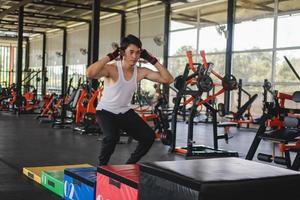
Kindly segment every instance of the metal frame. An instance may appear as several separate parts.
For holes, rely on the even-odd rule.
[[[16,76],[17,94],[17,98],[21,96],[22,82],[22,65],[23,43],[23,25],[24,15],[23,17],[24,6],[20,6],[19,8],[18,17],[18,37],[17,54],[17,63]],[[21,105],[17,105],[18,107]],[[17,100],[18,102],[18,99]]]
[[[64,16],[51,14],[39,13],[33,12],[29,12],[27,11],[23,13],[24,15],[24,17],[38,18],[45,19],[60,20],[67,21],[84,22],[88,23],[89,21],[90,20],[80,18]],[[14,11],[7,14],[5,15],[18,15],[18,11]],[[1,12],[4,12],[9,9],[0,9]]]
[[[56,0],[50,0],[52,1],[46,0],[39,1],[33,0],[32,4],[45,5],[52,6],[56,6],[69,8],[80,9],[87,10],[91,10],[91,6],[89,5],[76,3],[68,2],[64,2]]]
[[[18,29],[14,29],[10,28],[0,27],[0,31],[2,31],[13,32],[18,33]],[[23,33],[27,33],[40,34],[44,34],[45,32],[38,31],[28,30],[23,30]]]
[[[277,43],[277,32],[278,16],[278,10],[279,4],[278,0],[274,0],[274,19],[273,36],[273,41],[272,58],[272,66],[271,79],[271,83],[273,83],[275,82],[276,70],[276,59],[277,49],[276,51]]]
[[[167,69],[168,67],[169,43],[170,24],[170,18],[171,8],[170,1],[165,1],[165,6],[164,23],[164,38],[163,55],[163,64]],[[163,85],[163,93],[166,97],[168,103],[169,101],[169,86],[167,85]]]
[[[43,36],[43,40],[42,44],[43,42],[42,49],[42,92],[41,92],[43,96],[46,94],[46,82],[47,82],[46,80],[47,74],[45,61],[46,59],[46,33],[44,33]]]
[[[232,58],[233,38],[234,31],[235,15],[235,10],[236,0],[228,0],[228,6],[227,4],[228,9],[227,14],[227,40],[226,51],[225,70],[225,75],[231,75],[232,63]],[[230,109],[230,91],[225,91],[224,95],[224,99],[225,113],[228,113]]]
[[[30,55],[30,41],[28,37],[26,38],[22,37],[24,38],[26,42],[26,46],[25,51],[26,49],[25,58],[25,70],[26,72],[29,68],[30,64],[29,53]]]
[[[45,24],[33,23],[24,22],[23,25],[24,26],[38,28],[46,28],[61,29],[65,28],[66,27],[54,25]],[[0,24],[3,25],[18,25],[18,21],[8,20],[0,20]]]
[[[89,22],[88,27],[88,46],[87,61],[87,68],[91,63],[91,36],[92,38],[91,34],[92,30],[92,26],[91,22]]]
[[[54,6],[70,8],[79,9],[88,10],[92,10],[92,5],[83,4],[68,2],[64,2],[56,0],[50,0],[52,1],[47,0],[44,0],[40,1],[34,1],[30,3],[42,5]],[[116,9],[109,8],[103,7],[100,6],[100,11],[115,13],[117,13],[122,14],[124,11]]]
[[[126,16],[125,12],[121,14],[121,23],[120,38],[120,43],[125,36],[126,32]]]
[[[67,40],[67,30],[65,29],[63,29],[63,39],[62,56],[62,70],[63,68],[62,73],[63,71],[62,76],[62,83],[61,87],[62,85],[61,92],[61,93],[64,98],[66,94],[67,82],[67,75],[66,71],[67,73],[66,66],[66,56]]]
[[[93,8],[92,19],[91,26],[92,24],[91,41],[91,63],[93,63],[97,61],[99,56],[99,40],[100,24],[99,26],[100,11],[99,6],[100,8],[100,0],[93,0]]]
[[[23,7],[23,13],[24,11],[24,5],[26,5],[26,4],[31,2],[34,0],[22,0],[24,1],[19,1],[19,4],[11,7],[11,8],[1,11],[0,15],[0,19],[1,19],[8,14],[22,7]]]

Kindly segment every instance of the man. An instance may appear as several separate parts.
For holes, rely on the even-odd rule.
[[[174,79],[167,69],[160,64],[156,58],[151,55],[144,49],[143,50],[141,40],[133,35],[129,35],[121,41],[121,47],[89,66],[86,72],[87,78],[98,79],[104,76],[104,91],[101,100],[98,104],[96,113],[97,121],[100,121],[100,126],[103,132],[104,136],[100,153],[99,160],[99,165],[107,165],[112,154],[119,139],[120,130],[122,130],[139,142],[136,149],[131,155],[126,164],[132,164],[138,162],[148,151],[154,142],[155,136],[154,132],[132,108],[131,110],[130,103],[133,95],[137,88],[137,83],[143,79],[147,79],[156,82],[166,84],[172,83]],[[141,57],[156,67],[157,71],[154,71],[143,67],[137,68],[136,64]],[[109,62],[115,59],[120,56],[120,60],[110,64]]]

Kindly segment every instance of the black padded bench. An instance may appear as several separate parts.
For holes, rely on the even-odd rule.
[[[148,163],[140,164],[140,199],[145,200],[232,200],[279,200],[291,198],[300,198],[300,192],[299,188],[300,182],[300,173],[293,171],[264,164],[237,158],[215,158],[211,159],[188,160],[182,161],[171,161]]]
[[[270,140],[276,142],[286,143],[291,142],[295,142],[299,139],[300,135],[300,133],[299,129],[292,129],[284,128],[286,129],[281,129],[273,131],[267,131],[259,137],[263,138],[261,139]]]
[[[238,123],[236,122],[220,122],[220,124],[219,122],[217,126],[220,127],[237,127],[238,125]]]

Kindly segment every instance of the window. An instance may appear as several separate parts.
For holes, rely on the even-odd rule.
[[[254,21],[246,21],[236,24],[234,30],[234,51],[237,51],[253,49],[263,49],[272,48],[273,46],[273,25],[274,21],[273,18],[267,18],[265,19],[258,19]]]
[[[211,26],[203,28],[200,29],[199,48],[199,50],[204,50],[207,52],[225,52],[226,48],[226,26],[224,25],[222,26]]]
[[[170,32],[169,54],[169,56],[180,55],[185,55],[186,49],[191,50],[195,53],[197,46],[196,37],[197,39],[197,30],[195,29],[189,29],[191,30],[178,31],[174,32]]]
[[[298,15],[291,15],[293,16],[287,15],[278,17],[278,28],[277,43],[277,47],[283,47],[300,46],[299,31],[300,18],[300,14],[296,14]]]
[[[255,83],[260,82],[258,83],[263,83],[264,79],[270,79],[271,77],[272,65],[272,52],[270,51],[262,51],[260,52],[252,52],[234,53],[233,56],[233,60],[232,73],[234,76],[235,74],[237,79],[243,79],[244,84],[245,83]]]
[[[189,28],[193,28],[195,26],[184,23],[182,23],[177,21],[171,20],[170,27],[170,29],[171,31],[181,29]]]
[[[289,50],[277,51],[276,64],[276,76],[275,81],[276,79],[277,84],[284,83],[295,83],[299,85],[300,81],[296,78],[296,76],[288,65],[284,58],[285,55],[299,75],[300,71],[300,49],[298,50]],[[285,91],[290,89],[290,87],[286,87]]]

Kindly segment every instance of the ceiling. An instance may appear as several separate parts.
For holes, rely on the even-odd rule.
[[[88,23],[92,17],[92,0],[10,0],[0,0],[0,31],[16,31],[18,27],[18,10],[19,4],[24,4],[24,31],[29,34],[42,33],[50,30],[66,28],[79,23]],[[200,25],[203,26],[225,24],[227,17],[227,0],[171,0],[172,12],[171,16],[173,20],[192,25],[196,25],[199,14]],[[251,19],[255,19],[273,15],[274,5],[274,0],[236,0],[236,21],[238,22]],[[142,7],[149,7],[160,4],[163,4],[163,0],[159,1],[143,0],[101,0],[101,9],[100,16],[104,17],[112,12],[115,13],[120,11],[131,12],[137,12],[137,8]],[[279,13],[291,12],[300,11],[300,0],[279,0]]]

